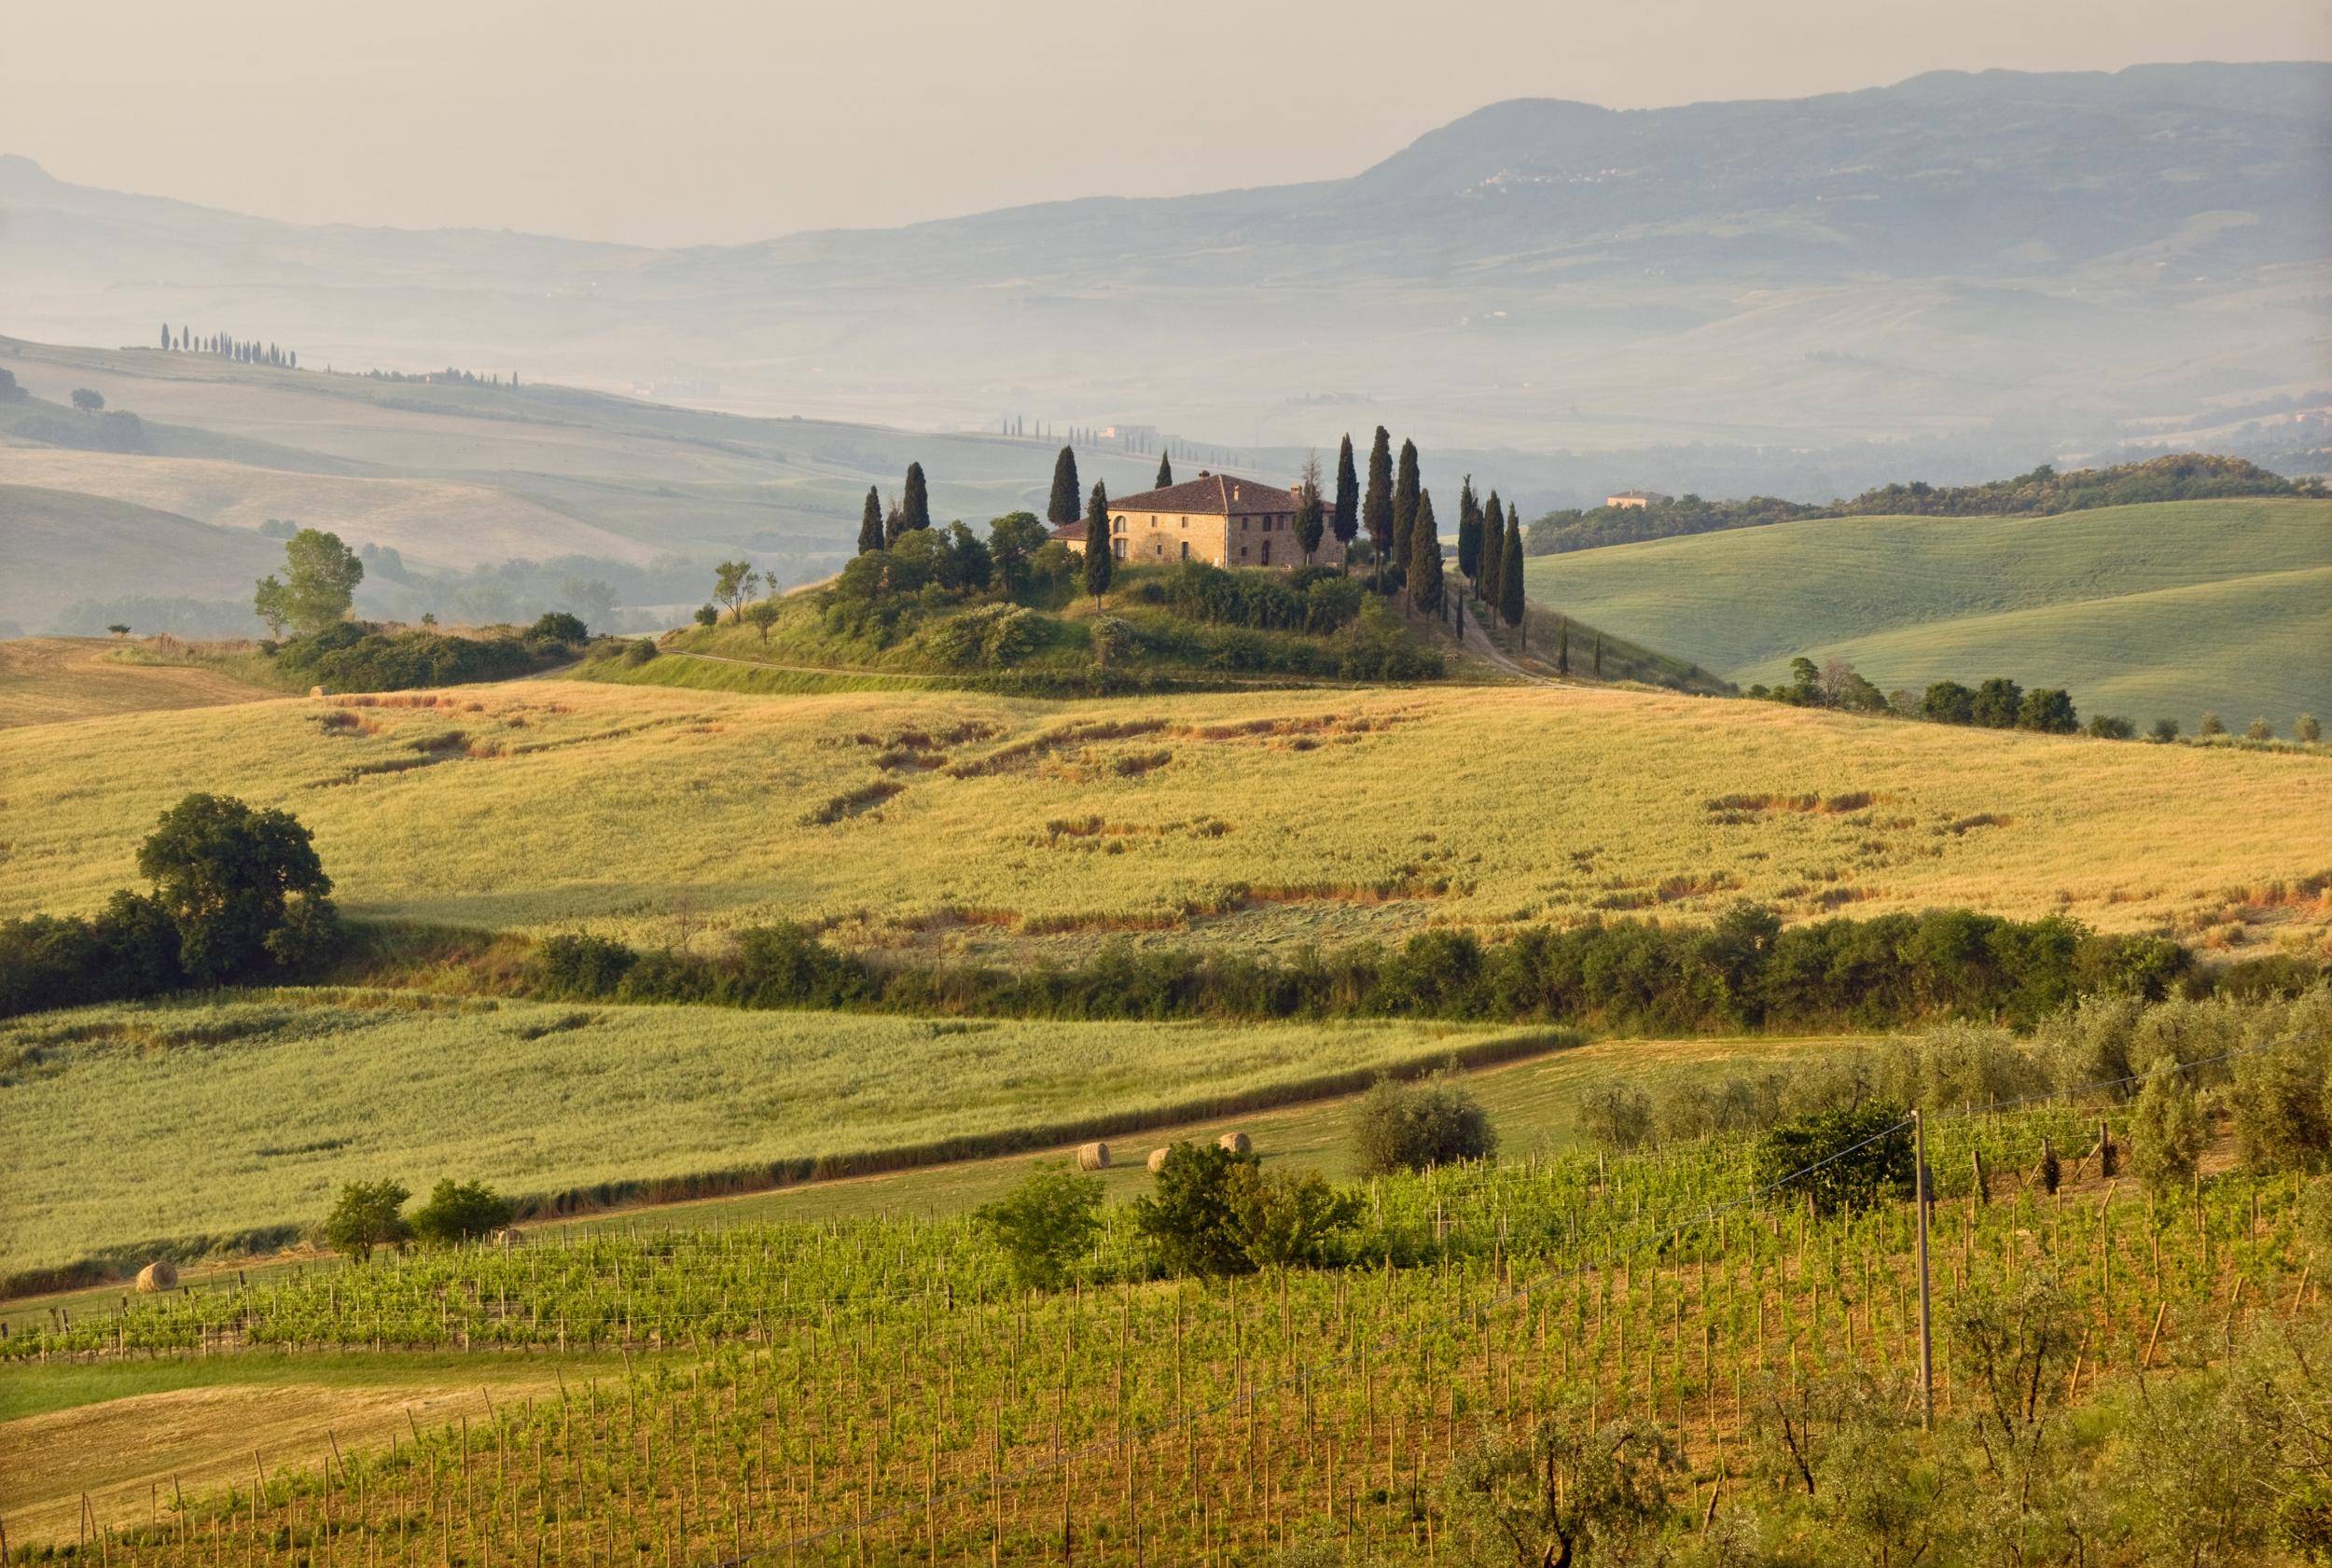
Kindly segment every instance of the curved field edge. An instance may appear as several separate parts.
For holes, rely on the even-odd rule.
[[[2158,503],[2033,518],[1855,518],[1811,520],[1531,559],[1527,571],[1533,598],[1744,681],[1768,678],[1796,655],[1847,650],[1881,637],[1898,638],[1902,653],[1918,651],[1917,632],[1971,619],[2084,605],[2323,568],[2332,546],[2332,502],[2265,499]],[[2317,690],[2327,684],[2323,638],[2241,592],[2171,598],[2186,620],[2159,628],[2116,654],[2117,702],[2196,702],[2181,667],[2194,644],[2209,649],[2250,644],[2241,681],[2211,694],[2207,707],[2292,701],[2312,672]],[[2030,686],[2065,686],[2086,708],[2109,699],[2098,687],[2110,672],[2089,659],[2072,631],[2038,617],[2002,628],[2018,635],[1979,650],[1937,646],[1935,666],[1892,659],[1871,678],[1884,686],[2006,673]],[[1961,667],[1962,655],[1990,659],[1988,668]]]
[[[452,999],[410,992],[278,991],[34,1015],[0,1028],[0,1145],[9,1149],[11,1203],[0,1220],[0,1293],[21,1294],[129,1273],[146,1262],[282,1248],[320,1220],[340,1181],[394,1177],[420,1194],[439,1177],[485,1180],[516,1198],[527,1216],[715,1196],[1045,1147],[1351,1092],[1379,1075],[1511,1060],[1578,1042],[1575,1031],[1385,1023],[1250,1025],[1020,1023],[615,1006],[590,1008]]]
[[[290,809],[311,828],[343,908],[367,919],[539,937],[581,927],[644,945],[719,946],[735,929],[787,918],[818,925],[836,947],[1018,963],[1082,961],[1107,933],[1146,944],[1231,946],[1261,955],[1459,926],[1492,939],[1522,924],[1636,913],[1697,923],[1749,898],[1792,920],[1964,907],[2020,919],[2062,912],[2103,930],[2167,933],[2212,950],[2323,943],[2332,905],[2290,891],[2332,865],[2325,756],[2150,745],[1950,728],[1663,693],[1554,687],[1279,692],[1056,702],[965,693],[848,693],[776,699],[537,680],[442,692],[271,702],[1,731],[0,916],[87,912],[135,878],[134,850],[160,812],[191,789]],[[1806,796],[1861,803],[1852,812],[1780,809]]]

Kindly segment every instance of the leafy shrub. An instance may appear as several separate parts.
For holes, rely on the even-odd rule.
[[[2162,1073],[2147,1081],[2132,1113],[2130,1167],[2149,1193],[2158,1197],[2174,1192],[2194,1179],[2204,1139],[2203,1121],[2194,1090],[2175,1073]]]
[[[622,662],[628,667],[637,668],[659,658],[659,650],[655,641],[648,637],[641,637],[625,645],[621,657]]]
[[[415,1237],[426,1242],[449,1244],[487,1236],[509,1225],[514,1206],[479,1182],[456,1183],[450,1178],[440,1178],[425,1203],[412,1214],[409,1227]]]
[[[1155,1247],[1159,1262],[1168,1272],[1208,1277],[1250,1272],[1256,1266],[1244,1244],[1237,1206],[1241,1195],[1236,1172],[1257,1164],[1254,1154],[1239,1154],[1217,1146],[1181,1142],[1172,1145],[1157,1174],[1153,1193],[1136,1199],[1132,1206],[1136,1230]]]
[[[1754,1179],[1761,1189],[1796,1176],[1779,1200],[1795,1203],[1809,1198],[1819,1214],[1868,1208],[1888,1198],[1908,1198],[1913,1191],[1915,1159],[1912,1136],[1900,1105],[1875,1100],[1857,1107],[1834,1109],[1780,1124],[1760,1137],[1753,1155]]]
[[[374,1247],[402,1245],[412,1234],[400,1210],[411,1194],[402,1184],[392,1179],[374,1182],[345,1182],[322,1228],[325,1243],[361,1264],[368,1261]]]
[[[1025,1288],[1055,1288],[1064,1281],[1069,1266],[1089,1247],[1099,1231],[1104,1187],[1101,1179],[1077,1174],[1063,1162],[1043,1162],[1010,1193],[976,1210],[975,1222],[991,1235],[1005,1253],[1016,1282]]]
[[[612,996],[639,956],[620,941],[587,934],[560,934],[545,940],[536,960],[544,992],[559,997],[601,998]]]
[[[1407,1084],[1381,1076],[1354,1106],[1353,1131],[1361,1171],[1370,1175],[1424,1169],[1494,1157],[1496,1138],[1486,1113],[1466,1089],[1445,1075],[1437,1075],[1423,1083]]]
[[[2128,718],[2113,715],[2098,715],[2091,717],[2087,730],[2092,738],[2110,740],[2131,740],[2135,738],[2137,732],[2135,724]]]
[[[1135,647],[1135,637],[1132,626],[1121,617],[1104,614],[1093,618],[1089,629],[1091,651],[1095,661],[1105,666],[1121,661]]]
[[[1631,1080],[1617,1080],[1591,1087],[1581,1097],[1579,1111],[1580,1130],[1600,1147],[1617,1152],[1628,1152],[1645,1145],[1653,1135],[1655,1122],[1651,1096],[1641,1085]]]
[[[285,674],[305,684],[320,684],[339,692],[414,689],[514,678],[533,673],[548,658],[564,652],[555,645],[534,644],[514,634],[485,637],[452,636],[425,630],[389,634],[361,623],[343,622],[282,644],[276,653],[277,668]]]
[[[1257,1268],[1277,1270],[1299,1267],[1315,1267],[1330,1260],[1342,1235],[1357,1222],[1360,1205],[1356,1195],[1336,1189],[1319,1173],[1278,1171],[1264,1174],[1255,1164],[1240,1164],[1233,1169],[1231,1208],[1239,1242],[1249,1262]]]
[[[719,618],[719,610],[712,604],[707,604],[700,606],[692,615],[692,618],[698,626],[709,629],[717,626]]]
[[[577,617],[567,612],[548,611],[540,616],[527,632],[528,638],[534,641],[565,645],[574,645],[585,642],[589,635],[586,624]]]
[[[2235,1130],[2245,1166],[2261,1171],[2311,1171],[2318,1168],[2332,1146],[2332,1112],[2326,1105],[2326,1042],[2321,1034],[2297,1031],[2292,1036],[2238,1060],[2230,1102]]]

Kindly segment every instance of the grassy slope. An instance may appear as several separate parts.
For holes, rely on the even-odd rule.
[[[282,564],[283,546],[246,530],[214,526],[175,510],[33,484],[0,482],[0,618],[34,631],[48,628],[67,604],[79,599],[110,599],[131,590],[123,585],[143,580],[147,591],[201,598],[247,595],[255,579]],[[0,450],[0,481],[46,465],[49,453]],[[55,455],[77,462],[98,454],[62,453]],[[167,573],[156,575],[157,562],[167,563]]]
[[[29,638],[0,641],[0,728],[105,715],[208,706],[265,700],[281,692],[247,684],[216,668],[199,664],[146,662],[139,658],[141,645],[121,645],[101,639]]]
[[[514,1194],[548,1195],[611,1183],[688,1177],[1073,1127],[1104,1117],[1177,1120],[1188,1106],[1284,1092],[1326,1075],[1421,1062],[1498,1034],[1425,1024],[1225,1026],[957,1022],[795,1013],[458,1002],[403,992],[288,992],[39,1016],[0,1026],[0,1060],[15,1063],[0,1109],[0,1145],[13,1149],[0,1233],[0,1274],[65,1263],[148,1241],[233,1235],[315,1219],[341,1180],[394,1174],[420,1192],[439,1176],[481,1177]]]
[[[1525,687],[1250,693],[1058,703],[958,693],[865,693],[772,699],[538,680],[357,705],[365,728],[327,732],[317,703],[271,703],[2,731],[0,915],[91,909],[132,876],[133,849],[157,814],[188,789],[217,789],[298,812],[352,912],[542,933],[582,925],[646,940],[715,941],[726,927],[783,917],[832,921],[839,940],[1028,957],[1090,952],[1100,927],[1136,930],[1136,939],[1221,941],[1257,951],[1462,923],[1494,934],[1504,923],[1633,909],[1692,920],[1753,896],[1801,919],[1844,904],[1862,913],[1965,904],[2026,917],[2060,909],[2106,928],[2201,931],[2229,918],[2259,919],[2318,941],[2332,908],[2285,899],[2270,886],[2332,867],[2324,756],[2154,746],[1908,724],[1666,694]],[[1874,802],[1853,812],[1711,811],[1717,797],[1864,793]],[[858,804],[823,824],[812,815],[848,796]],[[467,746],[423,749],[454,728]]]
[[[2027,685],[2065,686],[2083,710],[2181,717],[2190,730],[2202,710],[2278,716],[2332,706],[2331,503],[2274,499],[2164,503],[2028,519],[1821,519],[1535,559],[1527,567],[1533,597],[1711,667],[1743,684],[1783,678],[1791,657],[1844,657],[1883,688],[2006,673]]]

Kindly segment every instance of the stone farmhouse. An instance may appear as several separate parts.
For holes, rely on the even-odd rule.
[[[1295,528],[1300,502],[1295,492],[1257,481],[1204,472],[1189,481],[1111,500],[1111,548],[1117,559],[1132,563],[1157,563],[1196,560],[1225,567],[1296,568],[1307,563]],[[1345,548],[1326,530],[1311,563],[1341,567]],[[1087,524],[1081,520],[1054,529],[1051,535],[1079,554],[1087,548]]]
[[[1633,490],[1608,494],[1604,504],[1607,507],[1642,509],[1649,506],[1667,504],[1673,498],[1659,493]]]

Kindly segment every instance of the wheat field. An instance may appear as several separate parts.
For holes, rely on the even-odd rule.
[[[1561,1032],[1352,1022],[1249,1026],[949,1020],[664,1006],[565,1006],[434,997],[408,992],[298,990],[86,1009],[0,1023],[0,1147],[7,1147],[7,1202],[0,1207],[0,1276],[111,1254],[143,1242],[243,1238],[319,1220],[340,1181],[396,1176],[419,1195],[440,1176],[486,1180],[511,1195],[553,1195],[611,1183],[647,1184],[733,1173],[749,1186],[784,1161],[796,1178],[850,1157],[851,1169],[960,1142],[967,1152],[993,1152],[1016,1134],[1044,1145],[1085,1135],[1096,1117],[1153,1124],[1231,1103],[1264,1103],[1322,1079],[1420,1064],[1490,1040],[1559,1040]]]
[[[1058,703],[960,693],[856,693],[784,698],[534,681],[402,697],[297,699],[0,731],[0,916],[90,910],[134,877],[135,846],[161,811],[188,790],[214,790],[291,810],[309,825],[350,912],[539,934],[584,927],[641,941],[715,949],[733,927],[782,918],[819,922],[848,944],[1026,958],[1083,952],[1105,933],[1268,950],[1461,924],[1492,937],[1509,923],[1631,913],[1701,920],[1743,897],[1768,901],[1790,918],[1965,905],[2021,918],[2060,910],[2107,930],[2162,930],[2237,950],[2271,942],[2324,949],[2332,916],[2319,874],[2332,867],[2332,762],[2320,753],[2167,746],[1953,728],[1680,695],[1562,687],[1246,693]]]

